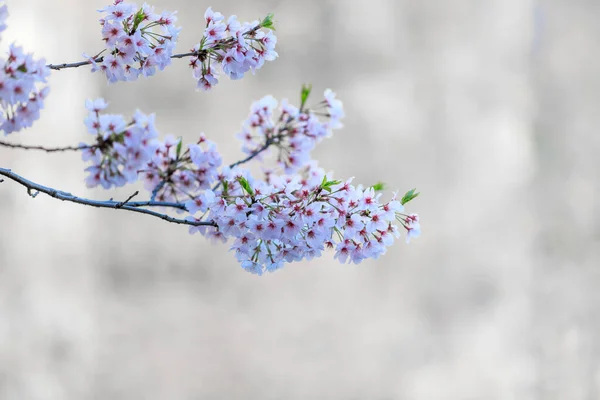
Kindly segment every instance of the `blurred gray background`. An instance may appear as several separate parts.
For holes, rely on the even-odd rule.
[[[366,184],[381,180],[402,191],[416,187],[423,193],[407,210],[421,213],[423,236],[409,245],[397,242],[381,260],[341,266],[330,255],[308,263],[294,264],[260,278],[243,271],[224,245],[214,246],[185,228],[149,217],[64,203],[42,195],[32,200],[21,186],[9,181],[0,184],[0,399],[600,399],[600,235],[599,204],[600,48],[599,1],[586,0],[463,0],[225,1],[153,0],[158,9],[178,10],[182,32],[177,51],[185,52],[200,40],[206,6],[246,21],[275,12],[280,59],[238,82],[223,80],[211,94],[196,92],[190,70],[182,59],[151,79],[108,86],[103,77],[84,68],[53,72],[47,107],[33,129],[7,137],[13,142],[60,146],[90,140],[83,124],[85,98],[103,96],[111,102],[109,112],[129,114],[137,108],[156,113],[160,131],[193,140],[201,130],[217,143],[228,163],[240,158],[239,142],[233,138],[253,101],[267,94],[296,100],[302,82],[312,82],[316,94],[329,87],[336,91],[346,107],[345,128],[321,144],[313,154],[325,169]],[[13,40],[53,63],[76,61],[102,48],[97,10],[109,1],[9,0],[10,24],[2,43],[3,49]],[[0,148],[0,165],[46,185],[95,199],[126,198],[133,188],[110,192],[86,189],[79,154],[44,154]]]

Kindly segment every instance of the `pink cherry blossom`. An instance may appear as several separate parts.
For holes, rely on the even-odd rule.
[[[157,69],[162,70],[171,64],[171,56],[181,29],[175,25],[176,20],[175,13],[165,11],[160,14],[155,13],[153,7],[145,3],[140,7],[133,3],[127,3],[121,0],[116,0],[113,4],[98,11],[106,15],[100,20],[102,37],[105,42],[107,54],[99,61],[85,54],[84,55],[92,64],[92,72],[101,71],[105,74],[108,82],[113,83],[119,81],[131,81],[136,79],[141,75],[148,77],[154,75]]]

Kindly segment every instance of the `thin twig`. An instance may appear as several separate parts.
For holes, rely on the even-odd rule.
[[[271,139],[267,139],[263,145],[263,146],[253,152],[245,158],[229,165],[229,168],[233,168],[237,166],[248,162],[270,147],[270,145],[274,143]],[[212,189],[214,191],[220,187],[222,183],[220,180]]]
[[[65,147],[47,147],[36,145],[26,145],[11,143],[4,141],[0,141],[0,146],[19,149],[32,150],[41,150],[47,152],[57,152],[72,151],[76,151],[88,149],[95,147],[94,145],[67,146]]]
[[[185,211],[188,211],[184,203],[170,202],[165,202],[148,200],[146,201],[128,202],[127,205],[131,207],[162,207],[178,209]]]
[[[268,139],[267,139],[263,146],[258,149],[245,158],[229,165],[229,168],[233,168],[237,166],[245,163],[248,162],[257,156],[268,148],[273,142],[272,140]]]
[[[77,68],[83,66],[92,64],[92,62],[89,58],[88,60],[77,62],[72,63],[52,64],[48,64],[47,67],[53,70],[60,70],[70,68]],[[172,59],[199,56],[206,53],[205,49],[200,51],[196,51],[171,55]],[[104,60],[104,56],[100,56],[93,59],[94,63],[99,63]]]
[[[161,180],[157,186],[153,189],[151,193],[151,197],[150,201],[155,201],[156,196],[157,196],[159,191],[163,188],[167,181]]]
[[[172,217],[168,215],[142,208],[140,208],[142,203],[148,206],[164,206],[169,203],[141,202],[135,206],[131,204],[124,204],[128,201],[123,202],[111,201],[101,201],[82,198],[78,197],[66,192],[44,186],[33,182],[11,171],[10,169],[0,168],[0,175],[12,180],[22,185],[27,189],[29,193],[34,190],[39,193],[44,193],[54,198],[61,200],[95,207],[125,210],[149,215],[173,223],[194,226],[217,226],[215,222],[211,221],[191,221]]]
[[[131,199],[139,194],[139,191],[137,191],[130,195],[125,201],[118,203],[115,207],[116,209],[121,208],[128,203]]]
[[[87,60],[88,61],[84,61],[72,63],[67,63],[52,65],[54,64],[48,64],[47,67],[54,70],[59,70],[69,68],[76,68],[82,66],[91,64],[91,61]],[[103,59],[103,57],[99,57],[95,59],[94,58],[94,62],[101,62]]]

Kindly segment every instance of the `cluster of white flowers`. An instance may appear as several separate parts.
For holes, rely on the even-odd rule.
[[[136,182],[141,174],[144,181],[144,187],[151,192],[158,200],[178,202],[193,199],[198,192],[208,188],[215,182],[222,159],[214,144],[201,134],[197,143],[188,145],[184,152],[182,140],[168,134],[162,142],[158,140],[154,114],[146,115],[137,110],[129,124],[122,115],[100,113],[109,105],[103,98],[86,101],[86,108],[90,111],[84,122],[89,132],[95,136],[96,142],[91,145],[81,143],[83,160],[93,164],[85,169],[89,173],[86,182],[89,187],[101,186],[105,188],[117,187]]]
[[[49,92],[49,88],[43,85],[46,81],[46,77],[50,74],[50,70],[45,66],[45,59],[36,60],[31,53],[25,53],[21,47],[11,44],[6,59],[0,58],[0,129],[6,135],[31,126],[40,116],[40,111],[43,107],[43,102]],[[0,7],[0,33],[6,29],[6,19],[8,15],[6,4]]]
[[[90,174],[87,180],[89,186],[101,185],[106,188],[134,182],[141,176],[153,198],[161,202],[173,202],[184,205],[190,221],[212,221],[216,226],[192,226],[189,233],[198,232],[214,240],[224,241],[233,240],[231,248],[244,269],[257,274],[281,268],[285,263],[318,257],[327,249],[333,249],[338,261],[358,263],[367,258],[379,258],[400,234],[398,223],[406,229],[406,240],[420,235],[418,216],[404,214],[403,200],[397,200],[396,194],[387,202],[381,202],[381,195],[372,187],[353,186],[350,179],[345,182],[335,180],[300,150],[313,147],[331,126],[337,126],[343,113],[341,102],[335,99],[332,91],[326,91],[324,105],[329,109],[330,120],[320,123],[311,112],[282,101],[280,118],[273,120],[273,111],[278,103],[270,95],[253,104],[251,116],[245,124],[260,132],[259,139],[286,148],[285,154],[299,152],[303,164],[283,163],[284,169],[291,171],[283,174],[267,173],[264,179],[256,179],[247,171],[238,166],[221,168],[222,158],[215,145],[202,134],[197,143],[184,147],[182,141],[170,135],[162,141],[157,140],[158,133],[154,127],[154,117],[137,112],[129,125],[121,115],[100,114],[107,104],[103,99],[86,102],[90,113],[85,122],[90,132],[96,136],[96,144],[84,151],[84,158],[94,164],[86,169]]]
[[[99,113],[106,108],[107,104],[102,98],[86,101],[86,108],[90,111],[85,121],[88,131],[96,137],[96,142],[82,151],[82,159],[93,164],[85,169],[89,174],[85,182],[90,188],[100,185],[105,189],[122,186],[126,184],[135,182],[138,178],[138,171],[144,168],[151,159],[158,145],[155,139],[158,135],[154,122],[155,117],[153,114],[148,116],[139,111],[134,114],[132,122],[127,123],[122,115],[104,114]]]
[[[304,107],[310,89],[303,96],[301,107],[295,107],[285,100],[280,103],[280,116],[274,119],[273,112],[279,103],[270,95],[252,104],[250,116],[243,124],[244,130],[237,135],[244,141],[244,151],[252,155],[264,148],[265,143],[279,148],[278,160],[286,173],[279,175],[269,170],[264,180],[254,179],[247,171],[240,168],[224,169],[219,176],[220,185],[213,191],[207,190],[192,204],[187,204],[191,221],[214,221],[218,227],[202,226],[190,228],[190,233],[199,232],[213,240],[226,241],[233,238],[232,249],[244,269],[257,274],[278,269],[286,263],[319,257],[325,249],[333,249],[338,261],[358,263],[367,258],[379,258],[400,234],[398,223],[406,230],[406,240],[420,235],[420,227],[417,214],[405,215],[403,204],[415,196],[413,190],[408,197],[398,200],[395,193],[390,201],[383,202],[373,187],[352,186],[350,179],[345,182],[332,180],[310,157],[310,150],[333,129],[341,126],[340,119],[344,116],[342,104],[329,89],[325,93],[325,100],[318,105],[326,107],[328,120],[321,123],[312,110]]]
[[[225,24],[223,14],[214,11],[209,7],[205,13],[206,26],[202,40],[191,50],[198,55],[190,60],[190,65],[193,69],[193,75],[197,82],[197,88],[206,92],[218,83],[219,71],[215,68],[215,64],[220,66],[224,73],[234,80],[241,79],[248,70],[253,72],[261,68],[265,61],[273,61],[278,55],[275,49],[277,39],[273,32],[272,14],[261,21],[246,22],[240,23],[235,15],[230,16]]]
[[[222,158],[216,148],[216,144],[208,140],[202,133],[197,143],[188,145],[184,152],[181,139],[177,139],[169,134],[163,142],[158,143],[155,152],[143,170],[144,187],[152,193],[152,197],[160,201],[187,202],[193,208],[193,202],[202,191],[209,188],[214,183],[218,173],[218,168],[222,163]]]
[[[344,117],[342,102],[335,98],[335,93],[328,89],[324,92],[325,100],[318,104],[314,110],[302,106],[299,108],[289,103],[287,99],[282,99],[279,109],[279,113],[275,119],[274,112],[278,105],[277,100],[271,96],[266,96],[252,104],[249,117],[243,122],[241,131],[236,136],[243,141],[242,151],[249,155],[261,148],[266,142],[271,143],[278,153],[277,160],[287,173],[294,173],[310,161],[310,153],[322,139],[331,135],[333,130],[342,127],[340,120]],[[324,121],[320,120],[317,114],[323,106],[326,110],[325,115],[328,119]]]
[[[217,191],[207,191],[200,197],[199,208],[189,208],[191,213],[203,212],[203,216],[189,218],[194,221],[211,220],[217,223],[218,228],[204,226],[190,228],[190,233],[199,232],[210,238],[223,241],[232,238],[233,243],[231,247],[242,267],[250,272],[258,274],[279,269],[286,263],[319,257],[327,249],[333,249],[336,259],[343,263],[348,262],[359,263],[367,258],[379,258],[399,235],[398,222],[406,228],[407,238],[419,236],[418,216],[403,214],[404,208],[394,195],[390,201],[383,203],[373,189],[350,185],[351,179],[345,182],[328,180],[323,169],[317,167],[315,163],[310,163],[301,175],[270,176],[269,181],[253,181],[246,171],[230,171],[223,179],[223,187]]]
[[[160,14],[155,13],[153,7],[145,3],[139,9],[135,3],[127,3],[122,0],[115,0],[114,4],[99,10],[107,15],[100,20],[102,27],[102,35],[106,45],[107,54],[102,57],[101,61],[96,62],[96,58],[83,54],[92,63],[92,72],[101,71],[105,74],[109,83],[135,80],[141,75],[148,77],[155,74],[156,68],[162,70],[170,64],[173,51],[181,29],[175,25],[176,18],[175,13],[166,11]]]

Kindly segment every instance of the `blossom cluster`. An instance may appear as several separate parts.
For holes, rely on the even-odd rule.
[[[206,27],[202,39],[191,51],[197,55],[191,58],[190,65],[193,70],[193,75],[197,82],[197,88],[204,91],[208,91],[218,83],[219,70],[214,66],[218,65],[223,72],[233,80],[241,79],[247,71],[254,72],[262,67],[265,61],[273,61],[278,55],[275,49],[277,39],[273,32],[273,23],[271,14],[261,21],[240,22],[235,15],[230,16],[225,23],[225,18],[220,12],[215,12],[209,7],[205,13]]]
[[[146,115],[138,110],[133,116],[131,122],[127,122],[122,115],[101,113],[108,105],[103,98],[85,101],[89,113],[85,121],[89,133],[94,134],[96,141],[91,145],[81,143],[83,160],[92,163],[86,169],[88,176],[85,181],[89,187],[101,186],[105,188],[117,187],[136,182],[142,175],[145,188],[152,193],[152,197],[162,201],[182,202],[194,198],[199,191],[209,188],[216,178],[222,162],[221,156],[216,149],[216,145],[201,134],[197,144],[189,144],[184,151],[182,141],[168,134],[162,142],[158,138],[154,114]]]
[[[155,13],[153,7],[145,3],[139,9],[135,3],[127,3],[122,0],[115,0],[113,5],[108,6],[98,11],[106,14],[100,21],[102,28],[102,35],[106,45],[106,49],[95,57],[84,55],[92,65],[92,72],[103,71],[109,83],[135,80],[141,75],[148,77],[154,75],[157,69],[162,70],[171,63],[171,57],[181,28],[175,26],[176,18],[174,12],[165,11],[160,14]],[[98,58],[104,51],[108,52],[99,60]]]
[[[420,234],[418,216],[404,214],[403,204],[395,196],[385,203],[372,187],[353,186],[350,179],[345,182],[329,180],[323,169],[311,162],[301,175],[271,176],[269,181],[254,181],[245,170],[230,170],[222,179],[222,186],[216,191],[206,191],[201,197],[201,207],[189,210],[193,214],[203,212],[202,217],[190,217],[193,221],[210,220],[215,221],[218,227],[203,226],[190,228],[190,233],[199,232],[212,239],[225,242],[229,238],[234,239],[231,248],[242,267],[248,271],[259,275],[266,271],[272,272],[280,268],[286,263],[319,257],[327,249],[332,249],[340,263],[359,263],[367,258],[379,258],[400,235],[398,223],[405,227],[407,240]]]
[[[90,187],[101,186],[106,189],[113,187],[119,187],[137,180],[139,170],[144,168],[151,159],[158,146],[156,142],[158,135],[154,122],[155,118],[153,114],[148,116],[137,110],[130,123],[121,115],[99,113],[108,106],[102,98],[86,101],[86,107],[90,112],[84,121],[89,133],[95,136],[96,142],[89,146],[84,144],[80,145],[85,148],[82,153],[82,159],[93,164],[85,169],[89,174],[86,179],[86,184]]]
[[[285,100],[280,103],[278,118],[273,117],[279,102],[271,96],[267,96],[252,105],[250,115],[244,123],[242,132],[237,135],[244,141],[243,151],[251,155],[256,155],[271,145],[278,148],[278,162],[285,174],[267,171],[264,180],[256,179],[240,167],[224,168],[218,177],[220,183],[211,190],[205,190],[193,203],[186,203],[190,221],[212,221],[218,226],[195,226],[190,228],[190,233],[199,232],[213,240],[225,242],[232,238],[231,249],[244,269],[256,274],[279,269],[286,263],[319,257],[326,249],[332,249],[340,262],[359,263],[367,258],[379,258],[400,235],[399,225],[404,228],[407,242],[421,233],[418,214],[404,214],[404,205],[418,195],[412,190],[400,199],[395,195],[385,203],[381,199],[380,186],[365,188],[351,185],[352,179],[343,182],[334,180],[310,158],[310,152],[319,141],[341,125],[340,120],[344,115],[342,104],[331,90],[325,90],[324,99],[312,110],[306,106],[311,87],[303,87],[300,107],[295,107]],[[325,108],[326,121],[320,121],[317,114],[320,107]]]
[[[399,200],[395,194],[387,201],[382,201],[379,185],[367,188],[352,185],[352,178],[344,182],[335,180],[312,160],[307,152],[333,127],[339,127],[343,111],[341,103],[329,89],[325,93],[325,100],[317,105],[326,107],[328,119],[322,123],[305,104],[309,91],[304,88],[300,108],[282,100],[278,119],[272,117],[278,102],[270,95],[252,105],[250,117],[244,124],[255,131],[253,146],[245,148],[254,157],[273,144],[286,154],[286,162],[280,161],[283,173],[268,170],[263,179],[257,179],[237,164],[225,167],[214,143],[201,134],[197,143],[183,146],[182,140],[169,135],[161,142],[154,126],[154,115],[147,116],[137,111],[129,124],[122,116],[99,113],[107,107],[103,99],[87,102],[86,106],[90,112],[85,122],[90,132],[96,136],[96,143],[84,151],[84,159],[92,162],[87,180],[89,186],[101,185],[106,188],[134,182],[141,176],[152,200],[182,205],[189,215],[186,219],[192,222],[210,222],[210,224],[191,226],[190,233],[199,232],[212,240],[225,242],[232,239],[231,249],[244,269],[256,274],[279,269],[286,263],[315,258],[330,248],[340,262],[359,263],[367,258],[379,258],[400,235],[402,226],[407,241],[421,233],[417,214],[404,214],[404,204],[418,195],[411,191]],[[289,162],[290,154],[302,161],[298,164]]]
[[[44,59],[35,59],[31,53],[25,53],[21,47],[11,44],[6,59],[0,58],[0,129],[6,135],[31,126],[39,117],[43,103],[49,92],[49,88],[43,85],[51,71],[46,67]],[[6,28],[6,19],[8,14],[6,5],[1,5],[0,10],[0,33]]]
[[[340,120],[344,117],[343,104],[335,98],[335,93],[328,89],[324,93],[324,100],[313,109],[308,108],[304,105],[310,92],[310,88],[305,88],[301,106],[297,107],[289,103],[288,99],[283,99],[279,105],[279,114],[275,117],[274,112],[278,105],[277,100],[271,96],[266,96],[252,104],[249,116],[242,124],[242,129],[236,136],[243,142],[242,151],[248,154],[255,152],[267,143],[272,144],[277,152],[277,161],[287,174],[293,173],[305,165],[310,159],[310,153],[322,139],[331,135],[333,130],[342,127]],[[318,115],[324,107],[324,115],[328,118],[324,121],[320,120]]]
[[[216,144],[206,139],[205,135],[202,133],[197,143],[187,145],[187,150],[183,150],[181,139],[176,139],[172,136],[167,136],[163,142],[159,142],[150,160],[140,172],[143,173],[144,187],[152,193],[152,199],[170,202],[187,202],[188,209],[194,209],[194,205],[202,191],[209,188],[214,183],[218,173],[218,169],[222,163],[222,158],[216,148]]]

